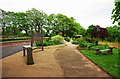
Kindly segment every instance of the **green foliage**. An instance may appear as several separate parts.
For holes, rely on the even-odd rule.
[[[117,72],[119,71],[118,68],[119,67],[118,62],[119,61],[118,56],[119,52],[117,48],[114,48],[113,50],[113,54],[111,55],[107,54],[109,55],[100,55],[102,54],[98,55],[95,55],[95,52],[97,51],[93,50],[82,50],[80,51],[93,61],[104,69],[110,73],[115,77],[120,77],[119,73]],[[101,48],[101,47],[100,46],[100,48]]]
[[[120,20],[119,22],[120,16],[120,1],[114,3],[115,6],[113,10],[112,9],[112,14],[111,18],[113,19],[113,25],[116,21],[117,22],[119,26],[120,24]]]
[[[120,27],[115,25],[112,27],[107,27],[107,28],[109,35],[106,39],[107,41],[112,42],[120,42],[120,38],[119,40],[120,36]]]
[[[97,45],[98,41],[98,40],[93,39],[95,40],[93,41],[94,40],[90,41],[85,38],[77,38],[79,39],[74,39],[72,42],[72,44],[80,44],[78,45],[79,49],[81,47],[87,47]]]
[[[84,41],[78,44],[80,45],[77,47],[81,48],[79,47],[86,47],[94,45],[93,44],[86,41]]]
[[[72,43],[73,44],[78,44],[78,41],[77,40],[73,40]]]
[[[57,36],[53,36],[51,39],[49,38],[48,37],[43,40],[43,46],[47,46],[54,45],[63,44],[64,38],[62,36],[56,35]],[[36,42],[35,45],[38,46],[42,46],[42,43],[38,42]]]
[[[60,44],[64,43],[64,38],[62,36],[58,35],[51,37],[51,41],[52,40],[54,44]]]
[[[43,46],[39,43],[41,42],[35,42],[35,46]]]
[[[86,41],[95,45],[98,45],[98,39],[96,38],[85,38]]]
[[[70,37],[66,37],[64,38],[68,43],[70,41]]]
[[[63,37],[64,36],[72,37],[79,34],[84,34],[85,29],[83,28],[82,27],[79,23],[77,23],[73,17],[68,18],[66,15],[60,14],[50,14],[49,16],[44,12],[36,10],[38,9],[33,8],[32,9],[25,12],[8,12],[0,9],[0,10],[2,13],[2,18],[0,18],[0,23],[2,27],[2,34],[5,35],[12,35],[12,36],[16,35],[20,35],[20,36],[24,35],[28,36],[29,35],[30,37],[31,33],[31,30],[33,27],[35,32],[40,32],[41,28],[43,28],[44,35],[47,36],[54,36],[61,32]]]
[[[43,46],[48,46],[53,45],[55,44],[51,41],[53,40],[47,40],[49,41],[44,40],[43,43]],[[36,46],[42,46],[42,44],[40,42],[36,42],[35,45]]]
[[[78,43],[81,43],[85,41],[85,39],[83,38],[79,38],[77,39]]]
[[[93,27],[94,29],[95,25],[90,25],[86,31],[86,35],[87,37],[91,37],[92,35]]]
[[[101,45],[93,46],[91,47],[94,48],[98,48],[102,50],[107,49],[108,49],[109,46],[106,44],[99,44]]]

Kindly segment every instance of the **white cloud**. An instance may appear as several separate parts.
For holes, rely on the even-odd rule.
[[[70,17],[74,17],[78,23],[79,22],[84,28],[86,28],[90,25],[93,24],[97,25],[97,24],[103,27],[109,26],[112,25],[111,16],[111,12],[114,6],[114,0],[0,0],[0,8],[4,10],[11,11],[19,12],[20,11],[25,11],[32,8],[37,8],[35,9],[41,10],[47,13],[47,14],[56,13],[61,13]]]

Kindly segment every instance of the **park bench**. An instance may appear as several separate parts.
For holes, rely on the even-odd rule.
[[[95,48],[96,52],[96,54],[99,54],[103,52],[108,52],[106,53],[112,54],[112,51],[113,47],[109,47],[108,49],[100,50],[99,48]]]
[[[32,53],[32,49],[31,45],[23,45],[23,56],[25,56],[25,51],[27,51],[27,65],[31,65],[34,64]]]

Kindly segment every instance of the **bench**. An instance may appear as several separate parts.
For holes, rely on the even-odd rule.
[[[106,53],[112,54],[112,51],[113,47],[109,47],[108,49],[100,50],[99,48],[95,48],[96,52],[96,54],[99,54],[103,52],[108,52]]]
[[[31,45],[23,45],[23,56],[25,56],[25,50],[27,50],[27,65],[31,65],[34,64],[32,53],[32,49]]]

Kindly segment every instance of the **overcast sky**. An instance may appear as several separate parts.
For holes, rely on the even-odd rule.
[[[53,14],[61,13],[68,16],[69,17],[73,17],[77,20],[76,21],[80,23],[80,25],[84,27],[85,28],[89,27],[88,26],[93,24],[94,25],[100,25],[102,27],[107,27],[112,25],[111,14],[112,10],[114,7],[114,0],[0,0],[0,8],[6,11],[23,12],[32,8],[36,8],[37,10],[42,11],[48,14],[55,13]]]

